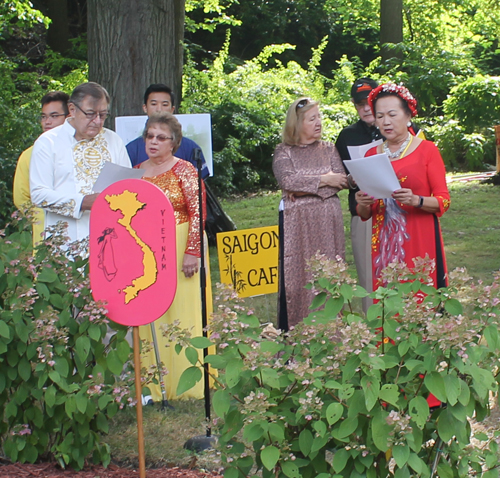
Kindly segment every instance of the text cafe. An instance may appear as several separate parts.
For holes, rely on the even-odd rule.
[[[279,247],[278,226],[272,226],[217,234],[218,253],[221,283],[232,284],[240,297],[246,297],[278,292],[278,251]]]

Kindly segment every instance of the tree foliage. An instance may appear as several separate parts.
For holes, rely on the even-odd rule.
[[[3,2],[0,6],[0,39],[4,39],[13,34],[17,28],[18,29],[26,31],[32,28],[37,24],[43,25],[47,28],[51,20],[38,10],[33,8],[33,6],[31,2],[24,0],[10,0]]]
[[[275,56],[294,47],[288,44],[268,46],[255,58],[237,66],[233,64],[229,55],[229,36],[226,45],[209,69],[199,72],[190,61],[185,67],[184,84],[185,97],[182,111],[192,113],[210,111],[212,116],[214,157],[215,168],[217,173],[211,182],[221,194],[254,189],[260,187],[274,187],[275,183],[271,168],[273,151],[279,142],[287,108],[300,95],[323,99],[324,137],[332,141],[346,122],[353,120],[355,115],[347,91],[355,76],[349,71],[347,80],[343,75],[349,68],[341,69],[335,81],[319,74],[318,67],[327,44],[326,39],[312,51],[307,70],[292,61],[285,66],[279,60],[274,68],[268,68]],[[353,65],[345,59],[341,63]]]
[[[4,48],[0,49],[0,113],[3,129],[0,138],[0,200],[3,206],[0,212],[0,227],[4,227],[13,209],[12,196],[12,183],[17,159],[22,151],[30,146],[41,132],[39,121],[40,107],[40,100],[47,91],[60,90],[70,93],[74,87],[86,79],[87,71],[87,64],[82,58],[82,42],[75,41],[71,56],[66,57],[52,51],[46,45],[44,35],[50,19],[37,10],[33,9],[29,1],[20,1],[4,2],[0,7],[0,45]]]
[[[241,21],[228,14],[227,10],[237,0],[229,0],[222,2],[219,0],[186,0],[185,6],[186,14],[185,27],[188,32],[194,32],[198,30],[206,30],[212,33],[219,25],[240,25]],[[203,16],[200,20],[201,13]]]
[[[378,53],[378,3],[371,0],[352,2],[352,0],[322,0],[314,2],[307,0],[272,0],[268,1],[250,0],[243,2],[233,2],[226,10],[232,17],[239,20],[241,24],[231,27],[231,40],[230,54],[241,62],[256,57],[267,45],[288,43],[296,46],[295,50],[286,50],[279,56],[282,62],[294,61],[305,68],[312,48],[316,48],[325,36],[330,40],[325,50],[323,63],[319,66],[322,74],[329,75],[337,60],[343,55],[361,57],[366,64]],[[197,45],[195,59],[201,63],[213,59],[213,52],[220,50],[226,39],[222,29],[209,34],[201,31],[185,35],[191,44]],[[200,46],[205,53],[200,52]]]

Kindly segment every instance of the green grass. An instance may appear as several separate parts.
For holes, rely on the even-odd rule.
[[[471,275],[486,282],[491,282],[493,272],[500,270],[500,187],[474,182],[470,183],[451,183],[450,188],[452,202],[450,210],[441,218],[442,229],[449,270],[459,267],[466,267]],[[183,444],[191,437],[204,434],[204,408],[203,401],[172,402],[176,411],[160,411],[151,407],[145,407],[144,422],[147,466],[181,465],[188,466],[195,462],[197,467],[214,470],[219,466],[212,455],[195,456],[183,449]],[[222,201],[223,208],[232,217],[239,229],[277,225],[280,193],[270,192],[243,198]],[[128,409],[116,417],[107,440],[111,447],[114,460],[122,463],[137,464],[137,441],[135,415]],[[276,321],[276,294],[245,299],[246,304],[255,309],[262,322]],[[349,226],[350,218],[347,206],[347,193],[343,191],[340,195],[343,210],[346,236],[346,259],[354,272],[352,253],[349,237]],[[210,249],[211,275],[214,286],[219,279],[217,252],[215,248]]]
[[[245,229],[270,226],[278,224],[278,209],[281,196],[281,192],[267,192],[241,198],[238,198],[221,201],[223,208],[236,224],[239,229]]]
[[[174,409],[162,410],[156,405],[143,407],[143,428],[145,443],[146,466],[153,468],[165,466],[196,467],[213,471],[219,468],[216,456],[213,451],[198,456],[182,447],[189,438],[205,434],[204,422],[204,406],[202,401],[192,400],[170,402]],[[104,439],[111,446],[113,461],[125,466],[138,466],[138,447],[136,413],[134,408],[121,411],[113,420],[110,427],[110,434]]]
[[[441,219],[443,237],[449,270],[459,267],[466,267],[471,275],[486,282],[492,282],[492,272],[500,270],[500,186],[490,185],[474,182],[470,183],[453,183],[449,185],[451,197],[451,206],[449,210]]]
[[[232,218],[239,229],[270,226],[278,224],[278,208],[281,197],[281,192],[268,192],[244,198],[227,200],[222,200],[222,205],[224,209]],[[350,222],[350,217],[347,200],[348,194],[346,190],[339,194],[344,215],[344,228],[346,236],[346,259],[349,263],[353,263],[352,249],[349,238]]]

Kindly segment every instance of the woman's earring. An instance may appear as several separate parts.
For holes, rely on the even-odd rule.
[[[407,127],[410,128],[412,124],[411,121],[408,121],[407,123]]]

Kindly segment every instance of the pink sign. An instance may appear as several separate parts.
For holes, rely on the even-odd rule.
[[[156,320],[170,307],[175,295],[177,283],[176,250],[176,224],[172,205],[162,190],[147,181],[136,179],[127,179],[112,184],[99,195],[92,208],[90,219],[90,278],[94,300],[107,301],[108,317],[115,322],[129,326],[145,325]]]

